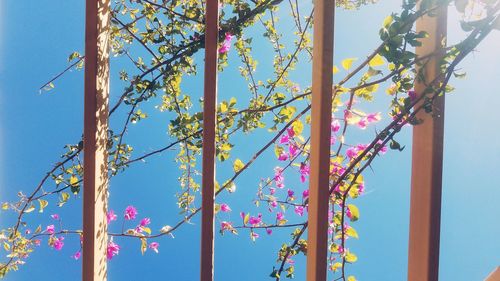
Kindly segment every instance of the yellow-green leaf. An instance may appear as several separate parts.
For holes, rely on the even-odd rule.
[[[38,199],[38,200],[40,207],[39,212],[42,213],[43,213],[44,208],[48,206],[48,201],[42,199]]]
[[[338,67],[334,65],[332,69],[332,73],[335,74],[336,74],[340,71]]]
[[[250,216],[250,215],[251,214],[247,213],[244,218],[243,224],[246,225],[248,223]]]
[[[356,238],[358,238],[358,234],[356,230],[352,227],[350,227],[346,230],[346,234],[351,237]]]
[[[244,164],[240,159],[236,159],[233,164],[233,169],[235,173],[236,171],[236,173],[242,170],[245,165]]]
[[[293,124],[292,124],[295,135],[297,135],[297,136],[301,134],[303,130],[304,126],[302,122],[298,119],[294,121]]]
[[[72,186],[76,186],[78,182],[78,178],[74,175],[72,175],[70,179],[70,185]]]
[[[141,253],[144,254],[147,249],[147,240],[145,238],[141,238]]]
[[[346,261],[350,263],[353,263],[357,261],[357,256],[354,254],[348,251],[347,252],[345,258]]]
[[[9,203],[8,202],[4,202],[2,205],[2,209],[4,210],[8,210],[9,208]]]
[[[349,58],[345,59],[341,62],[342,66],[345,70],[349,70],[352,66],[353,62],[357,60],[357,58]]]
[[[351,221],[355,221],[359,219],[359,210],[356,206],[352,204],[349,204],[347,205],[351,214],[351,218],[350,216]]]
[[[24,212],[27,213],[29,213],[35,210],[35,206],[32,204],[31,206],[27,208]]]
[[[369,62],[369,66],[374,67],[375,67],[379,66],[384,65],[385,61],[384,63],[383,57],[378,54],[376,54]]]
[[[148,234],[151,235],[151,229],[148,227],[142,227],[142,230]]]
[[[392,15],[390,15],[386,17],[383,22],[383,27],[386,28],[392,23],[393,19]]]
[[[349,276],[347,279],[347,281],[357,281],[355,277],[353,276]]]

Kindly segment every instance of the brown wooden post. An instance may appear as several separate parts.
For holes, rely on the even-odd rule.
[[[107,279],[106,266],[107,234],[107,223],[106,219],[108,187],[107,146],[109,79],[109,25],[110,13],[109,0],[86,0],[85,56],[84,138],[84,177],[83,200],[83,229],[84,233],[83,244],[83,258],[82,281],[102,281]]]
[[[417,114],[417,118],[423,120],[422,124],[413,127],[412,167],[410,215],[409,243],[408,281],[438,281],[441,200],[443,149],[444,119],[444,97],[440,97],[435,100],[432,116],[422,111]],[[422,40],[422,46],[416,48],[416,56],[424,56],[443,49],[446,33],[447,5],[438,9],[434,16],[425,16],[418,20],[416,24],[417,31],[427,31],[429,36]],[[415,90],[418,94],[422,94],[426,88],[425,84],[431,82],[440,74],[439,61],[443,56],[440,54],[431,58],[423,67],[423,81],[416,80]]]
[[[206,0],[205,52],[204,84],[203,127],[202,186],[202,219],[201,242],[201,258],[200,281],[212,281],[214,273],[214,210],[215,188],[215,143],[217,88],[218,35],[219,4],[218,0]]]
[[[327,234],[328,226],[329,188],[330,144],[331,131],[330,129],[332,109],[332,85],[333,49],[334,15],[335,0],[315,0],[314,5],[313,60],[311,133],[310,186],[308,213],[308,228],[307,281],[314,281],[327,280],[327,258],[328,238]]]
[[[485,281],[500,281],[500,267],[498,267],[486,277]]]

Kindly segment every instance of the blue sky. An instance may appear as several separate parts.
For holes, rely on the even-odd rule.
[[[37,88],[67,66],[66,58],[70,52],[83,50],[84,1],[1,1],[0,11],[0,201],[13,200],[19,190],[29,192],[60,154],[64,145],[75,142],[81,136],[83,100],[83,72],[71,72],[58,82],[55,90],[40,96]],[[500,131],[496,129],[499,119],[500,93],[495,83],[500,75],[500,32],[496,31],[461,65],[468,73],[467,80],[453,80],[456,91],[447,98],[445,142],[440,280],[482,280],[500,261],[500,231],[499,214],[500,185],[496,179],[500,154]],[[362,281],[381,280],[406,280],[411,130],[407,130],[397,139],[408,147],[401,153],[392,152],[374,163],[374,172],[366,173],[367,193],[358,200],[362,218],[355,226],[360,236],[360,241],[350,241],[352,249],[360,260],[348,270]],[[198,218],[192,224],[184,226],[171,238],[160,238],[160,255],[149,252],[141,257],[138,240],[116,240],[123,246],[120,254],[109,263],[109,280],[170,280],[189,281],[198,279],[199,247],[200,239]],[[178,188],[178,171],[173,160],[177,152],[169,151],[131,169],[111,182],[110,207],[120,213],[130,202],[137,206],[141,216],[151,216],[153,230],[167,224],[174,224],[179,218],[174,195]],[[281,243],[289,239],[289,231],[276,232],[271,236],[263,236],[254,244],[245,231],[238,236],[216,236],[216,280],[267,280],[276,259],[276,251]],[[336,61],[349,57],[363,57],[378,44],[378,29],[384,17],[397,9],[399,1],[386,1],[354,12],[339,11],[336,20]],[[69,258],[77,249],[77,237],[67,238],[65,247],[60,253],[43,246],[37,250],[19,272],[11,273],[6,280],[53,280],[74,280],[80,278],[80,263]],[[154,113],[155,102],[150,102],[143,108],[151,117],[131,129],[128,135],[139,153],[169,142],[167,133],[168,115]],[[233,220],[240,210],[254,210],[251,202],[260,178],[269,176],[275,163],[270,152],[237,181],[238,192],[221,198],[234,209]],[[61,210],[51,206],[44,213],[31,215],[32,220],[47,225],[51,213],[60,213],[67,228],[81,228],[81,200],[72,200]],[[247,95],[244,81],[236,75],[237,64],[233,64],[219,76],[220,96]],[[242,147],[262,144],[270,138],[269,134],[258,133],[254,135],[236,137],[235,142]],[[201,95],[202,76],[185,79],[184,89],[195,95]],[[450,12],[449,41],[456,42],[461,36],[455,14]],[[384,111],[387,107],[388,98],[381,92],[377,102],[368,108]],[[310,79],[310,65],[293,74],[305,85]],[[124,85],[114,78],[111,85],[111,96],[116,100]],[[230,162],[218,166],[218,179],[222,180],[230,174]],[[296,280],[304,280],[303,257],[295,259],[299,265]],[[12,215],[1,213],[0,223],[3,228],[12,221]],[[114,75],[126,65],[113,58],[112,69]],[[242,160],[249,159],[253,150],[242,150],[236,152]],[[266,67],[265,59],[261,59],[260,69]],[[241,81],[241,87],[234,87],[234,81]],[[112,120],[115,125],[122,120]],[[240,93],[234,89],[245,89]]]

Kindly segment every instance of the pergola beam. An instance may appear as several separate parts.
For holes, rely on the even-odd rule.
[[[410,214],[409,244],[408,281],[438,281],[440,233],[441,199],[442,187],[443,149],[444,121],[444,95],[434,100],[432,115],[420,110],[416,117],[424,122],[413,128],[412,168]],[[420,95],[424,94],[425,90],[430,82],[440,75],[439,63],[444,53],[443,43],[445,42],[447,23],[447,6],[439,7],[434,16],[424,16],[417,21],[416,26],[417,32],[426,31],[429,36],[421,40],[422,46],[415,48],[418,58],[437,52],[437,55],[431,57],[428,62],[421,66],[418,72],[422,71],[422,79],[416,77],[415,92]],[[435,89],[440,85],[434,84]]]
[[[109,0],[86,0],[85,54],[84,121],[84,147],[83,212],[83,256],[82,281],[103,281],[107,279],[106,251],[107,247],[107,223],[106,219],[108,190],[107,141],[109,107],[108,103],[109,95],[109,23],[110,17]]]
[[[215,190],[215,145],[216,123],[217,87],[218,37],[219,29],[219,0],[206,0],[205,53],[204,82],[203,121],[202,169],[202,218],[201,241],[201,258],[200,281],[212,281],[214,277],[214,212]]]
[[[311,144],[310,173],[308,217],[308,228],[307,281],[327,280],[327,259],[328,237],[329,183],[330,149],[332,102],[332,84],[334,16],[335,0],[315,0],[314,4],[313,59],[312,82]]]

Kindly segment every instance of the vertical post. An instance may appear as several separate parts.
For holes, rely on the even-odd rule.
[[[109,21],[110,17],[109,0],[86,0],[85,50],[84,123],[84,178],[83,201],[83,229],[84,233],[83,244],[83,258],[82,281],[103,281],[107,279],[106,266],[107,234],[107,224],[106,217],[108,188],[107,146],[109,77]]]
[[[422,124],[413,127],[412,167],[409,239],[408,281],[438,281],[440,234],[440,224],[442,177],[444,118],[444,96],[437,98],[434,103],[433,114],[428,114],[422,111],[417,114],[417,118],[423,120]],[[442,58],[444,51],[442,46],[446,35],[447,6],[445,5],[437,10],[434,16],[424,16],[417,21],[416,26],[417,32],[425,31],[430,35],[421,41],[423,45],[416,48],[416,56],[424,56],[436,52],[440,53],[433,57],[421,68],[424,79],[417,79],[415,83],[415,90],[419,95],[424,94],[427,84],[440,75],[439,62]],[[434,6],[439,1],[433,1]]]
[[[327,234],[328,226],[329,188],[330,146],[331,129],[330,131],[332,108],[332,85],[334,14],[335,0],[314,0],[314,28],[313,35],[314,41],[313,46],[312,97],[311,133],[310,186],[308,213],[308,227],[307,281],[327,280],[327,254],[328,238]]]
[[[215,187],[215,140],[216,118],[217,89],[218,35],[219,23],[218,0],[206,0],[205,55],[204,82],[203,128],[202,183],[202,219],[201,242],[201,258],[200,281],[212,281],[214,269],[214,209]]]

